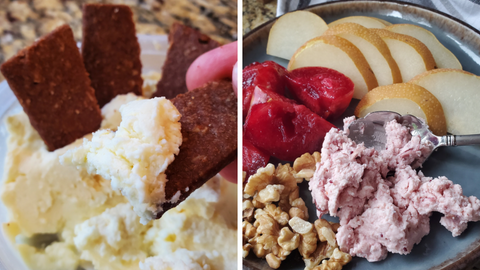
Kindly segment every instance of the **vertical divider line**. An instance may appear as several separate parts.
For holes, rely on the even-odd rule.
[[[243,269],[243,265],[242,246],[243,242],[242,237],[242,201],[243,193],[242,161],[243,131],[242,96],[242,78],[243,56],[243,0],[237,0],[237,40],[238,38],[237,47],[237,97],[237,261],[238,269]]]

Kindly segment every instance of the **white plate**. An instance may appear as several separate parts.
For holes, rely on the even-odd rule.
[[[144,74],[152,71],[156,71],[160,72],[163,65],[168,47],[168,40],[166,35],[137,35],[141,50],[142,71]],[[22,109],[19,103],[13,93],[10,89],[6,81],[0,82],[0,176],[1,174],[0,186],[3,182],[5,158],[7,150],[7,140],[8,134],[5,123],[5,119],[10,115],[20,112]],[[0,235],[0,270],[30,270],[26,266],[18,253],[7,237],[2,228]],[[0,224],[8,222],[8,213],[6,208],[0,200]]]

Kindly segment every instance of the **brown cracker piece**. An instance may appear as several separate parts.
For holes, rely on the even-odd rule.
[[[71,29],[68,25],[63,25],[40,39],[31,46],[24,49],[3,64],[0,69],[29,118],[31,124],[37,131],[47,146],[48,150],[52,151],[67,145],[86,134],[96,131],[100,126],[102,120],[101,113],[96,100],[94,90],[90,85],[90,80],[84,66]]]
[[[214,81],[194,90],[177,96],[172,101],[181,114],[181,130],[183,139],[179,154],[168,167],[166,173],[168,181],[165,190],[168,201],[179,191],[181,192],[180,199],[174,203],[166,203],[162,205],[163,211],[158,214],[157,218],[161,217],[164,212],[174,207],[187,198],[191,193],[202,185],[235,159],[237,154],[237,98],[234,92],[230,81]]]
[[[123,5],[95,4],[85,4],[83,7],[83,29],[82,54],[87,71],[90,75],[90,78],[100,107],[102,107],[117,95],[132,92],[137,95],[142,95],[142,89],[143,81],[141,74],[140,47],[136,37],[135,26],[131,9],[127,6]]]
[[[155,97],[159,97],[163,96],[169,99],[173,98],[180,94],[188,92],[185,79],[187,71],[189,67],[195,59],[204,53],[221,45],[207,36],[187,26],[175,22],[170,29],[169,38],[169,46],[166,59],[162,71],[162,77],[157,85],[157,91],[152,95]]]

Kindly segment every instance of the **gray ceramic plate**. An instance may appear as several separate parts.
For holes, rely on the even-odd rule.
[[[414,5],[396,2],[355,1],[329,3],[310,7],[306,9],[319,15],[328,23],[345,16],[360,15],[377,17],[393,23],[409,23],[421,26],[435,34],[439,41],[456,55],[465,70],[480,75],[480,32],[448,15],[433,11]],[[386,260],[374,263],[370,263],[362,258],[355,258],[343,269],[406,269],[410,270],[421,269],[464,269],[477,263],[480,256],[480,222],[470,223],[468,229],[459,237],[452,237],[451,233],[439,224],[440,214],[436,213],[432,215],[430,222],[431,226],[430,234],[423,238],[420,244],[415,246],[410,255],[389,254]],[[441,149],[432,155],[424,165],[423,171],[425,175],[434,177],[443,175],[462,186],[465,195],[472,195],[480,197],[480,147],[459,147]],[[282,59],[270,56],[265,53],[268,36],[273,20],[259,27],[244,37],[243,44],[243,62],[245,66],[255,61],[273,60],[285,66],[288,62]],[[292,253],[282,264],[280,269],[304,269],[304,264],[298,253]],[[245,269],[270,269],[263,259],[258,259],[251,253],[244,261]],[[301,184],[302,196],[307,203],[312,221],[317,218],[308,188],[308,183]],[[353,102],[344,116],[352,115],[357,102]]]

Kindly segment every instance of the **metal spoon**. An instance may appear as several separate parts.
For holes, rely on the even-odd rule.
[[[399,123],[409,128],[412,135],[419,135],[422,142],[430,142],[433,146],[429,155],[437,148],[443,146],[459,146],[480,144],[480,134],[468,135],[453,135],[437,136],[433,134],[423,120],[412,115],[405,115],[403,116],[395,112],[387,111],[380,111],[367,114],[365,117],[358,119],[353,122],[348,126],[349,132],[348,137],[357,143],[364,143],[366,147],[372,147],[379,151],[384,150],[387,141],[386,137],[385,124],[395,119]]]

